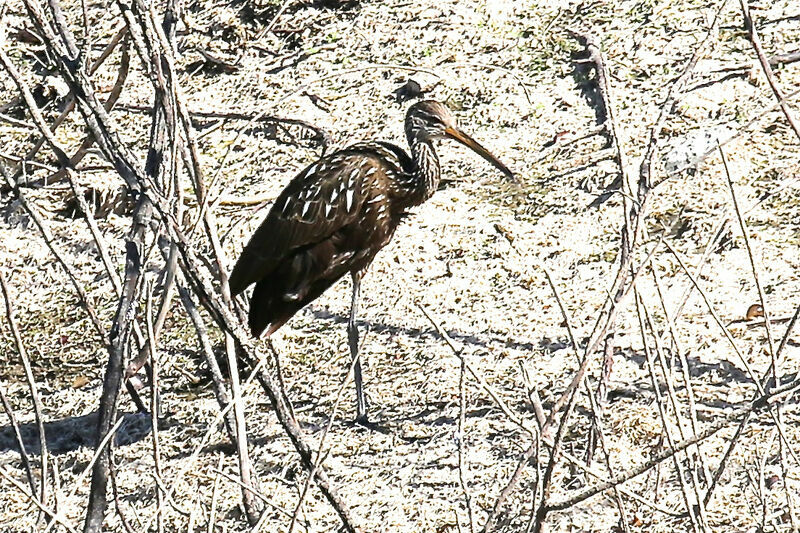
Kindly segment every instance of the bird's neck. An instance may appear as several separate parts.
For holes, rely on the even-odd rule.
[[[438,158],[430,141],[411,138],[409,141],[413,163],[413,169],[406,184],[408,202],[409,206],[419,205],[431,197],[438,187],[440,180],[440,166]]]

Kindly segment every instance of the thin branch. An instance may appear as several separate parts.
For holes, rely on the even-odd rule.
[[[775,97],[780,104],[781,109],[795,134],[800,140],[800,127],[797,123],[790,109],[786,103],[784,94],[778,85],[771,67],[769,60],[763,50],[760,39],[750,14],[748,0],[740,0],[744,21],[745,28],[748,32],[749,38],[757,55],[760,64]]]
[[[61,515],[42,503],[35,495],[26,491],[24,486],[15,479],[6,471],[4,467],[0,467],[0,477],[4,478],[16,488],[29,500],[48,516],[52,517],[50,524],[58,524],[65,528],[69,533],[77,533],[75,529],[66,521],[66,518]]]
[[[159,479],[163,477],[160,462],[160,449],[158,435],[158,421],[160,409],[158,403],[159,390],[158,375],[158,353],[156,348],[155,331],[153,323],[152,296],[153,288],[152,281],[148,286],[146,294],[145,318],[151,365],[151,387],[150,407],[151,429],[155,477]],[[164,492],[158,484],[156,490],[156,510],[157,532],[163,533],[164,528],[162,511]]]
[[[779,388],[771,390],[769,394],[761,395],[755,400],[738,409],[726,415],[720,420],[708,427],[699,434],[680,442],[676,442],[673,449],[663,450],[641,465],[618,474],[612,478],[585,489],[565,499],[548,504],[548,509],[554,511],[567,509],[589,498],[641,475],[662,462],[670,458],[675,454],[699,443],[746,416],[768,408],[800,388],[800,378]]]
[[[20,451],[20,455],[29,485],[31,489],[31,494],[35,494],[38,492],[34,478],[30,460],[26,450],[19,426],[16,420],[12,406],[9,402],[2,386],[0,386],[0,400],[7,415]]]
[[[740,227],[751,267],[754,282],[757,289],[761,306],[764,316],[764,320],[771,360],[771,368],[775,386],[779,384],[778,378],[779,374],[778,360],[770,322],[770,314],[765,295],[759,276],[750,242],[748,229],[739,206],[730,172],[724,152],[720,146],[720,155],[724,166],[727,183],[730,191],[733,205]],[[797,530],[796,524],[794,504],[788,485],[785,481],[788,470],[783,439],[778,440],[781,470],[784,478],[783,488],[792,529]],[[781,406],[777,404],[775,413],[776,431],[786,435],[782,422]],[[746,15],[749,19],[749,13],[746,7],[746,0],[742,0]],[[755,31],[751,30],[751,39]],[[753,39],[755,45],[757,38]]]
[[[28,355],[15,318],[12,300],[3,271],[0,268],[0,284],[5,302],[6,316],[11,331],[24,369],[26,380],[32,400],[40,447],[40,493],[39,500],[44,507],[49,506],[48,475],[48,461],[49,457],[44,424],[43,409]],[[20,453],[25,454],[24,446]]]

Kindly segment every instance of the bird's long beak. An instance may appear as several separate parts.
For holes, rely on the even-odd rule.
[[[511,181],[516,181],[514,174],[501,162],[485,148],[467,134],[455,128],[447,127],[445,130],[445,134],[451,138],[456,140],[474,151],[497,168]]]

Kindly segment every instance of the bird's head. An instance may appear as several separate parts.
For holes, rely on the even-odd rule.
[[[511,171],[484,147],[460,129],[455,118],[447,107],[442,103],[432,100],[425,100],[416,103],[410,107],[407,113],[405,122],[406,134],[411,145],[417,142],[429,142],[434,139],[451,138],[470,148],[501,171],[505,176],[513,181],[515,177]]]

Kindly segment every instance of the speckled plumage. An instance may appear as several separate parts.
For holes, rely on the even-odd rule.
[[[452,116],[443,104],[424,100],[412,106],[406,116],[405,129],[411,152],[411,158],[400,147],[384,142],[366,142],[353,145],[321,158],[296,176],[279,195],[267,216],[245,247],[230,276],[231,293],[237,295],[255,282],[255,288],[250,302],[249,325],[253,335],[258,336],[265,331],[269,335],[348,272],[359,275],[367,268],[379,250],[388,244],[407,210],[425,201],[437,190],[440,176],[440,166],[431,141],[436,138],[451,137],[469,146],[509,176],[510,172],[481,146],[458,129]]]

